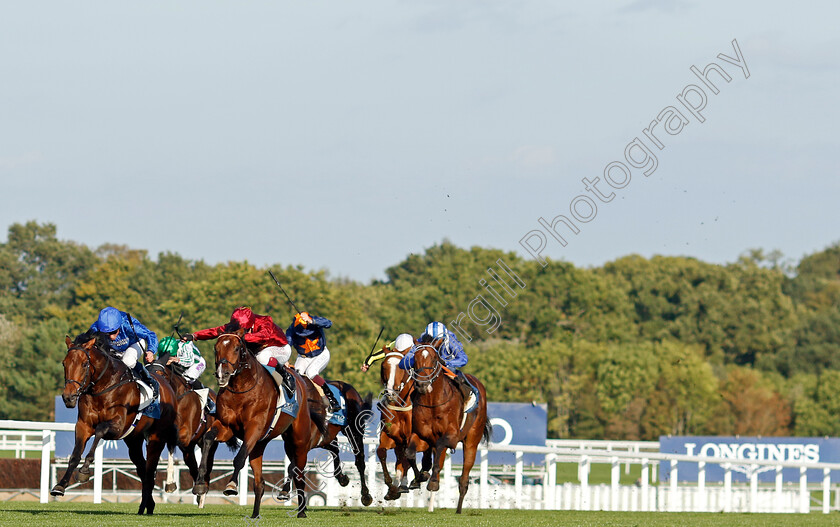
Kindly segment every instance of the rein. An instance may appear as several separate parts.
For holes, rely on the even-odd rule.
[[[413,377],[409,376],[409,380],[401,383],[397,390],[392,391],[398,391],[397,396],[397,400],[404,402],[409,398],[413,387],[414,381]],[[397,406],[388,403],[384,404],[380,401],[379,405],[390,410],[400,412],[407,412],[412,410],[413,406],[410,402],[405,406]],[[393,357],[403,359],[404,355],[397,351],[391,351],[384,356],[384,360]]]
[[[120,382],[105,388],[103,391],[95,392],[89,391],[100,381],[111,366],[111,361],[106,355],[106,366],[102,369],[97,377],[92,382],[88,383],[88,380],[91,376],[92,364],[92,360],[89,349],[78,346],[72,346],[69,351],[76,350],[83,350],[88,360],[84,363],[85,375],[82,382],[72,379],[65,379],[65,385],[73,383],[79,385],[79,389],[73,395],[80,396],[86,393],[91,396],[99,396],[109,392],[131,382],[131,378],[125,378],[125,373],[122,374]]]

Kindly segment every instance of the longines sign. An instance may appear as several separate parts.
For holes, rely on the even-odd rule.
[[[766,438],[754,437],[686,436],[672,437],[660,436],[660,452],[724,458],[740,461],[731,465],[733,481],[748,481],[751,460],[768,460],[840,463],[840,439],[775,437]],[[696,482],[698,478],[698,463],[680,462],[677,467],[679,481]],[[706,464],[706,482],[723,482],[724,470],[717,464]],[[775,467],[759,466],[758,473],[759,481],[770,482],[775,481]],[[668,481],[670,477],[670,462],[663,460],[660,464],[660,482]],[[785,481],[799,481],[799,471],[795,468],[784,468],[783,477]],[[821,482],[823,477],[822,470],[807,470],[808,482]],[[840,475],[834,470],[831,475],[832,482],[840,482]]]

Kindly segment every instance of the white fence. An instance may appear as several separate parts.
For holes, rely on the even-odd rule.
[[[817,509],[827,514],[831,509],[831,472],[840,470],[840,464],[767,460],[744,460],[660,453],[652,450],[652,442],[601,442],[552,440],[547,446],[507,445],[491,444],[481,449],[474,472],[478,472],[477,485],[471,485],[464,504],[471,508],[501,508],[634,511],[761,512],[811,512],[813,500],[822,499]],[[55,431],[74,431],[73,423],[28,422],[0,420],[0,433],[20,436],[22,431],[37,431],[40,436],[41,463],[40,502],[47,503],[56,472],[66,466],[51,467],[50,460],[54,447]],[[458,498],[457,478],[461,471],[447,458],[442,475],[441,490],[434,499],[437,507],[455,507]],[[341,488],[333,478],[324,478],[327,505],[359,505],[359,482],[354,480],[349,487]],[[377,502],[386,491],[381,479],[380,466],[375,454],[376,439],[370,437],[366,442],[368,485]],[[499,484],[496,478],[491,479],[487,453],[491,451],[508,453],[514,484]],[[93,502],[102,502],[103,472],[105,468],[101,443],[95,455],[93,482]],[[524,454],[537,454],[543,457],[544,465],[539,468],[539,484],[527,484]],[[698,483],[690,485],[678,483],[677,462],[698,463]],[[427,506],[429,493],[414,491],[393,502],[377,503],[386,506]],[[577,463],[579,483],[557,484],[557,463]],[[610,464],[610,485],[589,484],[592,463]],[[621,464],[641,466],[641,477],[637,485],[620,485]],[[650,485],[651,473],[662,460],[670,467],[668,484]],[[724,472],[723,485],[706,485],[706,468],[710,465],[720,465]],[[734,485],[732,479],[733,467],[747,465],[748,484]],[[809,487],[805,472],[810,469],[822,470],[823,480],[817,489]],[[758,473],[767,467],[775,470],[774,485],[759,484]],[[783,482],[782,469],[789,467],[799,469],[798,482]],[[248,488],[248,464],[240,473],[240,490]],[[130,473],[125,461],[109,463],[111,469]],[[238,503],[248,504],[249,493],[240,491]],[[345,463],[346,472],[352,476],[355,471],[351,464]],[[23,451],[34,446],[25,440],[20,444]],[[188,489],[173,497],[191,496]],[[280,467],[285,460],[275,460]]]

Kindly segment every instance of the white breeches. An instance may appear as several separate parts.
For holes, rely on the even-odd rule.
[[[121,359],[124,364],[130,369],[133,369],[139,358],[143,355],[143,351],[146,347],[146,343],[145,339],[141,339],[140,341],[128,347],[123,353]]]
[[[313,357],[306,357],[299,355],[294,366],[298,372],[310,378],[310,379],[320,374],[328,364],[330,359],[330,351],[325,347],[322,352],[317,356]]]
[[[183,377],[191,383],[195,381],[206,368],[206,362],[202,357],[198,362],[194,364],[190,367],[184,372]]]
[[[267,347],[258,352],[255,356],[260,364],[267,365],[271,357],[275,357],[280,365],[284,364],[291,358],[291,348],[288,344],[282,347],[274,346]]]

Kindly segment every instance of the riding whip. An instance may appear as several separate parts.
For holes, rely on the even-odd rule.
[[[295,310],[299,315],[301,312],[294,303],[270,269],[269,268],[268,273],[286,297],[289,303]]]

